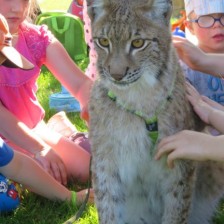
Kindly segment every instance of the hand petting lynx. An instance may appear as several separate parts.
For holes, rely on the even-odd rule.
[[[90,116],[90,139],[92,147],[92,172],[95,197],[100,224],[209,224],[215,208],[224,191],[224,168],[222,163],[202,162],[197,162],[186,160],[178,160],[172,170],[167,167],[166,158],[156,161],[154,159],[158,142],[164,137],[185,129],[194,130],[202,130],[203,124],[194,113],[185,96],[185,81],[172,43],[170,29],[170,18],[172,10],[172,2],[168,0],[87,0],[88,8],[88,13],[92,22],[92,32],[96,51],[98,55],[97,66],[99,77],[95,82],[91,95],[89,108]]]

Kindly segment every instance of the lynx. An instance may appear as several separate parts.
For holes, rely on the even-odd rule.
[[[186,160],[177,160],[174,169],[168,169],[165,157],[158,161],[154,160],[157,144],[162,138],[184,129],[201,130],[201,126],[199,121],[185,97],[185,81],[171,40],[170,23],[170,18],[172,10],[172,2],[168,0],[87,0],[88,6],[88,13],[92,22],[92,33],[98,57],[97,65],[99,76],[95,82],[92,90],[89,108],[90,114],[90,141],[92,145],[92,171],[93,185],[100,224],[206,224],[211,223],[212,216],[219,200],[223,196],[224,180],[224,167],[222,163],[208,162],[197,162]]]

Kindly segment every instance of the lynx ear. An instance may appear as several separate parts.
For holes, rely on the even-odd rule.
[[[103,4],[104,6],[104,1],[102,0],[86,0],[87,6],[87,12],[91,21],[92,22],[93,22],[104,15]]]
[[[115,11],[116,8],[128,6],[137,12],[142,15],[143,14],[152,21],[164,24],[168,26],[170,24],[170,20],[172,12],[172,0],[127,0],[86,0],[87,2],[87,8],[88,14],[92,22],[92,23],[100,19],[109,9]]]
[[[170,20],[172,13],[172,0],[139,0],[138,3],[138,9],[149,19],[159,23],[164,23],[162,24],[168,25],[170,24]]]

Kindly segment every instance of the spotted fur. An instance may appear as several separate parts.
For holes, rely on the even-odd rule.
[[[93,37],[98,56],[97,64],[99,76],[94,85],[90,101],[90,139],[92,146],[92,163],[93,185],[96,197],[96,203],[99,215],[100,224],[207,224],[211,222],[211,217],[218,202],[223,193],[224,182],[223,173],[223,164],[210,162],[200,163],[185,160],[176,162],[175,168],[171,170],[167,168],[166,157],[157,162],[153,159],[157,146],[152,144],[144,119],[138,115],[139,111],[148,119],[158,113],[158,123],[159,139],[185,129],[199,130],[201,126],[185,97],[185,81],[172,43],[169,24],[172,6],[169,0],[88,0],[88,12],[92,22]],[[108,91],[112,92],[114,97],[108,97]]]

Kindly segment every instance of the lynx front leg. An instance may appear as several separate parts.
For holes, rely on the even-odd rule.
[[[167,193],[164,199],[164,213],[162,219],[162,224],[188,224],[190,211],[191,210],[192,200],[192,194],[195,183],[195,169],[191,167],[187,167],[189,168],[183,170],[183,167],[179,167],[178,169],[182,169],[182,178],[180,178],[172,183],[170,183],[167,189]]]
[[[123,206],[125,199],[124,193],[122,191],[121,185],[119,179],[119,175],[116,173],[112,174],[112,175],[104,173],[102,168],[100,172],[93,173],[93,184],[95,195],[95,200],[97,208],[99,219],[99,223],[102,224],[124,224],[123,215]]]
[[[181,197],[177,197],[176,192],[170,192],[166,197],[164,207],[165,205],[165,209],[162,220],[162,224],[188,224],[188,218],[190,210],[190,195],[186,194],[185,199],[184,199]]]

